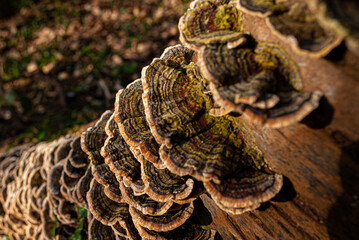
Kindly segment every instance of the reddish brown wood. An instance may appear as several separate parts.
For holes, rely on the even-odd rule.
[[[301,56],[294,52],[287,42],[282,41],[272,33],[261,18],[244,15],[244,30],[250,32],[257,41],[276,43],[283,47],[299,67],[304,83],[304,91],[320,90],[324,92],[325,98],[318,109],[301,123],[279,129],[268,129],[247,122],[253,130],[258,144],[273,169],[286,177],[285,184],[279,196],[255,211],[236,216],[221,211],[209,197],[203,195],[202,199],[212,215],[212,226],[217,230],[223,239],[357,239],[359,235],[359,128],[359,57],[346,50],[343,44],[326,58],[314,59],[307,56]]]

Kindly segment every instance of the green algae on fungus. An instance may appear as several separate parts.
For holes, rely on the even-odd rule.
[[[189,175],[200,181],[212,181],[219,183],[228,176],[234,172],[239,168],[248,167],[259,170],[267,165],[263,158],[262,154],[256,146],[250,131],[241,120],[235,117],[228,116],[218,117],[212,117],[208,114],[202,116],[200,123],[203,127],[201,131],[189,138],[184,138],[179,140],[173,144],[172,148],[162,145],[160,149],[160,155],[166,166],[170,171],[180,176]]]
[[[133,151],[140,150],[141,154],[158,168],[164,168],[163,164],[159,157],[158,152],[159,146],[153,136],[147,123],[142,98],[143,93],[141,80],[139,79],[130,84],[124,89],[119,90],[116,96],[115,109],[114,118],[118,126],[120,132],[117,134],[121,134],[126,143],[128,144],[134,153],[135,157],[139,157],[139,153]]]
[[[194,2],[184,15],[181,18],[179,22],[180,38],[181,42],[188,47],[194,50],[198,50],[199,48],[208,44],[219,43],[226,43],[228,47],[234,47],[242,44],[245,39],[242,32],[243,28],[241,20],[241,12],[236,8],[235,4],[229,1],[216,1],[210,0],[208,1],[200,0]]]
[[[256,44],[245,44],[236,48],[230,49],[223,45],[211,45],[207,46],[200,51],[198,63],[204,77],[210,81],[210,87],[215,103],[221,108],[212,110],[213,115],[227,114],[229,112],[237,112],[243,115],[252,121],[271,127],[282,127],[292,124],[301,120],[318,106],[322,94],[317,91],[310,93],[303,93],[299,91],[302,89],[302,81],[298,70],[295,63],[291,60],[282,48],[274,44],[264,43]]]
[[[142,99],[144,104],[146,119],[152,134],[158,143],[167,145],[169,148],[172,144],[172,141],[178,138],[186,138],[196,133],[201,126],[195,121],[199,115],[209,111],[212,106],[212,102],[210,96],[206,94],[207,84],[205,80],[200,77],[198,68],[190,59],[186,59],[179,64],[174,65],[171,61],[157,58],[153,60],[151,64],[142,70],[142,75],[143,95]]]

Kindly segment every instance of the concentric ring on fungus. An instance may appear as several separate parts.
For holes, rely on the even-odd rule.
[[[229,48],[233,48],[245,42],[246,38],[243,38],[243,27],[241,21],[241,12],[236,8],[236,4],[231,1],[226,1],[210,0],[208,1],[200,0],[192,3],[190,9],[180,18],[178,26],[180,31],[180,41],[189,48],[195,50],[199,50],[201,47],[209,44],[218,43],[226,44]]]
[[[104,187],[100,184],[93,178],[90,184],[90,189],[87,193],[87,200],[90,211],[96,219],[105,225],[111,225],[116,224],[117,221],[120,221],[129,216],[128,205],[127,203],[117,202],[113,201],[109,198],[108,198],[104,192]]]
[[[100,153],[102,147],[107,137],[107,135],[105,131],[105,126],[109,118],[111,117],[112,113],[111,111],[105,111],[101,116],[101,117],[94,126],[87,129],[87,131],[83,132],[81,136],[81,147],[82,149],[88,156],[93,165],[97,165],[102,163],[104,162],[103,158]]]
[[[89,239],[95,239],[108,240],[112,240],[116,238],[115,234],[111,226],[108,226],[103,224],[95,218],[93,218],[89,223],[88,229],[89,229],[88,235]]]
[[[144,92],[142,97],[145,109],[146,119],[153,135],[159,144],[164,144],[169,148],[172,144],[172,139],[180,139],[189,137],[200,130],[200,126],[196,120],[198,116],[209,110],[212,106],[212,102],[209,96],[205,92],[208,84],[200,76],[197,66],[186,56],[191,57],[182,52],[181,57],[173,58],[176,62],[166,59],[166,55],[159,58],[154,59],[150,65],[142,69],[142,83]]]
[[[116,95],[115,110],[114,116],[120,132],[125,141],[130,147],[137,158],[139,153],[135,152],[138,148],[142,154],[158,168],[164,168],[163,164],[160,159],[158,153],[159,145],[155,140],[151,132],[146,120],[142,98],[143,93],[141,80],[139,79],[128,85],[125,89],[120,89]]]
[[[114,113],[108,121],[105,128],[108,136],[101,150],[101,153],[104,158],[106,163],[114,174],[118,182],[124,181],[127,186],[132,188],[136,195],[140,195],[144,193],[144,184],[141,178],[140,164],[133,154],[129,147],[124,140],[121,135],[118,127],[114,119]]]
[[[242,114],[250,120],[257,123],[270,127],[283,127],[300,121],[317,107],[322,96],[321,92],[317,91],[310,93],[303,93],[299,91],[302,89],[302,81],[297,68],[295,64],[279,46],[273,44],[263,43],[259,43],[255,45],[246,44],[234,49],[229,49],[224,45],[210,45],[203,48],[199,54],[199,65],[203,74],[210,82],[210,88],[215,102],[223,109],[212,111],[212,115],[218,115],[217,112],[221,112],[225,114],[232,111]],[[229,56],[227,59],[219,56]]]
[[[158,231],[163,232],[170,231],[180,226],[185,223],[192,214],[194,209],[193,202],[186,204],[177,206],[177,208],[171,209],[162,215],[158,216],[150,215],[145,215],[140,211],[133,207],[130,207],[129,210],[130,213],[135,226],[142,226],[150,230]]]
[[[172,173],[167,169],[158,169],[150,162],[144,159],[141,164],[141,173],[142,179],[145,185],[145,192],[153,199],[157,201],[164,202],[172,200],[174,201],[179,200],[186,199],[192,192],[194,185],[194,180],[190,178],[186,177],[181,177],[176,175]]]
[[[162,202],[155,201],[146,194],[144,194],[139,196],[135,196],[131,188],[127,187],[122,183],[120,183],[120,188],[124,201],[144,214],[151,215],[162,215],[165,213],[172,207],[173,203],[172,201]]]
[[[283,180],[281,175],[274,173],[268,173],[264,171],[260,171],[251,169],[240,169],[227,179],[222,180],[220,184],[217,184],[212,181],[204,182],[204,186],[213,199],[219,206],[223,206],[225,208],[249,208],[258,207],[260,203],[267,201],[276,195],[281,189]]]

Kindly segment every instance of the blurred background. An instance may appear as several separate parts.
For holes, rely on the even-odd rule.
[[[179,18],[188,6],[187,0],[64,0],[0,0],[0,149],[4,151],[18,144],[53,140],[66,133],[78,131],[80,126],[96,119],[107,109],[112,109],[116,92],[140,76],[142,67],[149,64],[154,57],[159,57],[166,47],[179,43],[177,25]]]

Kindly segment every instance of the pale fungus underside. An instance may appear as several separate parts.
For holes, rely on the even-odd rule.
[[[43,143],[14,150],[0,157],[0,232],[7,231],[16,239],[22,239],[26,236],[47,239],[60,235],[65,238],[73,235],[82,224],[87,227],[87,237],[97,239],[214,239],[215,231],[197,223],[194,201],[203,193],[207,193],[220,208],[228,213],[239,214],[253,210],[276,195],[280,190],[283,182],[282,175],[273,172],[257,146],[250,130],[241,119],[242,117],[264,126],[281,127],[298,122],[318,106],[322,94],[318,91],[303,93],[301,77],[295,64],[279,46],[268,43],[255,43],[248,33],[243,33],[241,9],[246,5],[249,10],[269,17],[273,23],[280,17],[290,13],[295,1],[285,1],[283,6],[264,1],[241,1],[240,8],[234,1],[198,0],[193,2],[178,24],[183,45],[177,45],[166,49],[160,58],[156,58],[141,71],[141,78],[117,92],[114,112],[106,111],[95,125],[82,133],[81,137],[66,137],[50,143]],[[86,217],[78,210],[79,206],[89,211]],[[287,21],[288,26],[295,25],[293,21]]]

